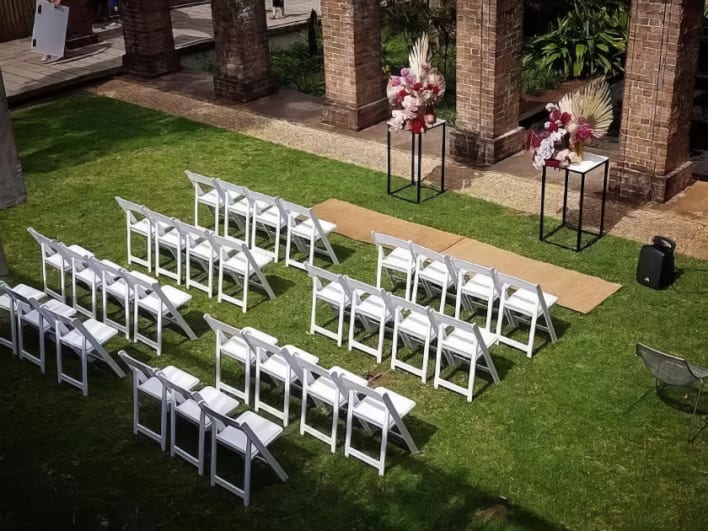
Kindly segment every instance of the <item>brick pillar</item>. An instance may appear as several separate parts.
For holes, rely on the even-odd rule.
[[[174,46],[169,0],[120,0],[119,7],[126,52],[123,58],[123,65],[130,74],[148,78],[162,75],[180,70],[180,62]]]
[[[0,210],[26,201],[26,191],[20,162],[17,151],[2,75],[0,69]]]
[[[457,60],[456,131],[451,132],[450,151],[456,160],[483,165],[493,164],[523,148],[525,130],[518,125],[521,82],[521,62],[523,27],[523,0],[467,0],[457,4]]]
[[[632,4],[626,65],[619,152],[618,159],[611,173],[609,187],[612,193],[622,198],[664,202],[680,191],[692,180],[692,166],[689,160],[689,136],[693,103],[693,93],[704,0],[635,0]]]
[[[321,5],[326,91],[324,104],[323,121],[336,126],[352,130],[359,130],[380,122],[390,116],[385,91],[386,80],[381,69],[380,0],[322,0]]]
[[[93,0],[62,0],[62,5],[68,6],[70,9],[67,29],[66,44],[66,49],[73,49],[97,42],[99,37],[92,32],[92,27],[95,17],[95,11],[93,5]]]
[[[276,87],[272,74],[267,35],[265,5],[264,0],[212,0],[212,9],[217,63],[214,78],[215,94],[243,102],[263,97],[271,93]]]

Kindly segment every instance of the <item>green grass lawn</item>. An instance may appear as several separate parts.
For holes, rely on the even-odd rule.
[[[684,272],[672,288],[658,292],[640,286],[633,280],[640,244],[608,236],[579,254],[537,241],[537,218],[449,192],[417,206],[386,196],[383,174],[103,98],[78,94],[14,112],[13,119],[28,187],[28,204],[0,212],[0,232],[11,267],[10,281],[41,285],[39,250],[25,229],[29,226],[68,244],[77,243],[104,257],[125,264],[125,218],[112,197],[119,195],[190,222],[194,195],[184,169],[219,177],[309,206],[332,196],[402,218],[467,236],[535,258],[624,284],[622,289],[587,316],[559,308],[552,310],[561,341],[541,347],[531,361],[520,351],[498,346],[492,353],[503,382],[495,387],[479,381],[474,402],[388,368],[388,355],[380,368],[369,355],[337,348],[333,340],[308,334],[311,284],[303,272],[275,264],[265,270],[279,298],[267,302],[257,293],[247,314],[193,290],[187,318],[200,338],[192,342],[172,329],[165,334],[164,353],[159,359],[148,349],[115,338],[109,345],[113,353],[121,348],[157,366],[173,364],[198,375],[206,386],[214,380],[214,337],[200,316],[206,311],[234,325],[256,327],[318,355],[323,366],[338,364],[359,373],[380,370],[385,385],[417,401],[407,426],[423,451],[415,457],[391,445],[386,476],[380,479],[373,468],[338,451],[334,456],[323,443],[300,435],[295,421],[271,450],[291,477],[284,484],[266,467],[257,467],[250,509],[244,510],[240,499],[210,484],[185,462],[161,452],[157,444],[133,433],[130,378],[119,379],[101,366],[90,367],[89,397],[56,382],[54,362],[50,361],[46,375],[2,349],[0,375],[0,529],[473,529],[478,528],[703,529],[708,511],[708,429],[689,443],[704,421],[668,405],[654,394],[652,381],[633,349],[641,341],[708,366],[708,263],[679,255],[676,262]],[[374,246],[334,235],[333,242],[343,261],[333,269],[371,283],[375,279]]]

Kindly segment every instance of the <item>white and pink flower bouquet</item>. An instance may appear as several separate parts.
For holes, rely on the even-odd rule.
[[[548,166],[564,168],[571,164],[582,161],[584,144],[590,142],[593,138],[598,139],[605,135],[612,121],[612,105],[608,83],[604,78],[597,78],[580,89],[565,96],[556,104],[550,103],[545,106],[550,118],[544,124],[544,130],[539,133],[529,132],[528,146],[535,149],[532,165],[538,169]]]
[[[446,88],[444,77],[436,68],[431,66],[431,57],[427,34],[424,33],[415,43],[409,55],[409,67],[401,69],[400,75],[391,75],[387,87],[387,96],[392,108],[392,119],[388,122],[392,130],[409,130],[415,133],[422,133],[436,122],[434,106],[443,96]]]

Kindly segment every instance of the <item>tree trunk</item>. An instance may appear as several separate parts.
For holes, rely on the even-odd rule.
[[[9,207],[26,201],[25,184],[15,142],[1,70],[0,71],[0,209]]]

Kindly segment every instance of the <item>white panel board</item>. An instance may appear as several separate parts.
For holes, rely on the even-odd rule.
[[[44,54],[61,57],[64,55],[64,51],[69,13],[69,7],[65,6],[54,7],[52,3],[45,0],[37,0],[35,11],[35,16],[33,32],[31,43],[31,50]]]

